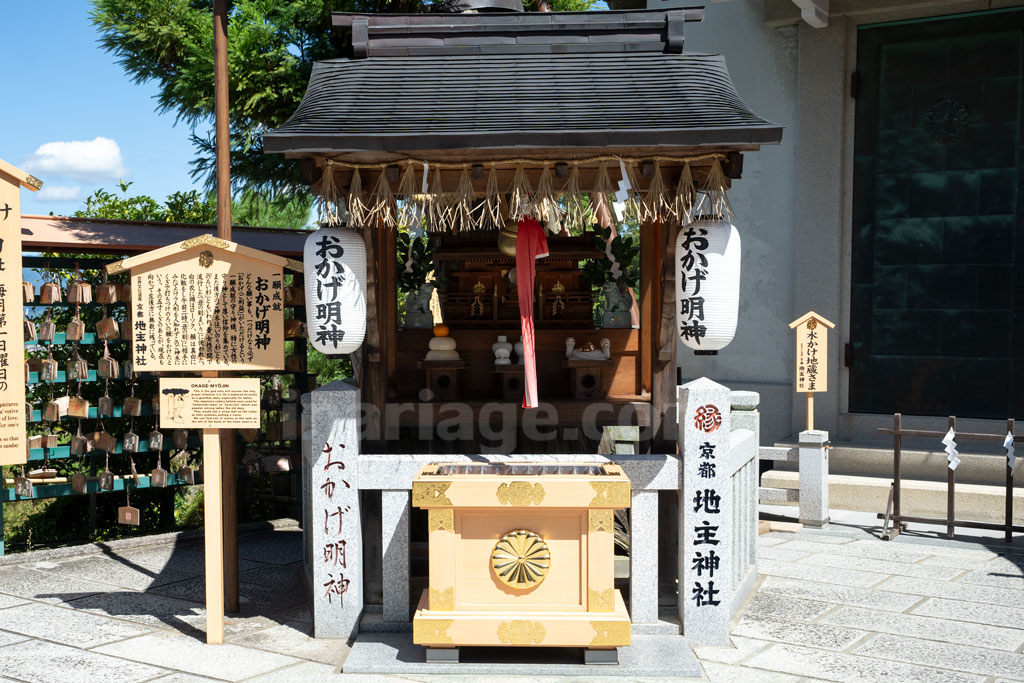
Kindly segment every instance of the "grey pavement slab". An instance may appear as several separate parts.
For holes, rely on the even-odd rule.
[[[222,680],[237,681],[270,672],[301,661],[291,657],[242,647],[230,644],[210,645],[196,639],[176,633],[160,633],[143,636],[96,648],[91,651],[132,659],[153,665]]]
[[[1019,568],[1011,572],[989,569],[972,571],[957,578],[957,582],[987,586],[1006,590],[1008,598],[1011,602],[1015,600],[1024,605],[1024,576]]]
[[[248,680],[253,682],[280,683],[353,683],[349,677],[341,678],[338,671],[338,667],[323,663],[307,661],[280,669]],[[395,683],[393,677],[389,683]]]
[[[800,598],[791,598],[784,595],[768,593],[757,593],[749,600],[743,615],[752,617],[756,616],[774,618],[792,621],[811,621],[838,606],[833,603],[822,602]]]
[[[152,683],[208,683],[217,679],[214,679],[178,672],[152,680]]]
[[[798,539],[777,547],[788,550],[812,553],[824,553],[842,556],[862,557],[911,563],[917,562],[932,555],[929,549],[920,549],[913,547],[875,541],[854,541],[844,544],[831,544],[821,543],[818,539],[800,535]]]
[[[55,603],[104,592],[110,589],[109,586],[81,579],[42,572],[19,565],[3,567],[0,571],[0,592],[35,600]]]
[[[190,546],[186,547],[168,546],[153,546],[135,549],[128,549],[117,553],[119,557],[133,564],[160,571],[167,570],[184,573],[194,576],[201,576],[205,574],[205,557],[201,547],[197,549]],[[239,559],[239,572],[261,566],[259,563],[244,559]]]
[[[780,577],[769,576],[764,581],[758,591],[773,594],[779,594],[795,598],[802,598],[811,600],[900,612],[905,611],[920,600],[920,596],[883,592],[875,589],[839,586],[829,584],[803,581]]]
[[[882,633],[909,636],[936,641],[1011,651],[1015,651],[1024,644],[1024,622],[1014,629],[959,621],[954,619],[945,619],[848,607],[843,607],[824,616],[819,623],[856,628]]]
[[[359,634],[343,667],[345,673],[435,674],[444,676],[460,674],[481,675],[505,675],[513,664],[517,676],[583,676],[592,677],[615,676],[666,676],[700,678],[701,670],[696,658],[683,637],[659,635],[633,635],[631,647],[619,648],[619,665],[586,666],[582,663],[582,651],[577,648],[535,648],[526,653],[516,652],[517,648],[462,648],[460,663],[425,663],[423,647],[412,644],[412,633]]]
[[[0,631],[0,647],[28,640],[29,638],[23,635],[4,631]],[[2,660],[2,656],[0,656],[0,660]]]
[[[837,545],[847,544],[857,540],[853,536],[830,534],[806,528],[798,532],[789,534],[790,537],[798,537],[803,540],[809,540],[819,543]],[[787,534],[779,532],[782,537]]]
[[[350,649],[344,640],[326,639],[316,639],[312,637],[312,624],[293,622],[229,637],[229,642],[239,645],[293,656],[308,660],[340,667]]]
[[[247,560],[275,564],[290,564],[301,558],[302,536],[301,530],[291,529],[246,535],[239,543],[239,558]]]
[[[262,613],[273,614],[292,607],[303,604],[307,601],[304,585],[300,579],[290,582],[285,582],[276,586],[252,583],[244,579],[240,573],[239,594],[240,608],[244,614]],[[161,586],[151,589],[150,593],[198,603],[205,604],[205,577],[194,577],[187,580]]]
[[[180,572],[169,569],[157,569],[146,567],[116,555],[110,557],[92,556],[81,559],[58,562],[42,562],[30,566],[34,569],[63,576],[83,579],[133,590],[145,590],[151,587],[191,578],[192,574]]]
[[[774,532],[760,535],[758,541],[760,547],[764,548],[794,540],[794,534],[785,534]]]
[[[901,683],[983,683],[987,677],[964,673],[944,671],[940,669],[884,660],[868,657],[792,645],[780,644],[769,647],[743,662],[747,666],[790,674],[846,683],[877,683],[881,681],[891,681]]]
[[[10,595],[0,593],[0,609],[18,605],[26,604],[27,600]]]
[[[166,670],[135,661],[130,658],[118,658],[87,650],[36,640],[32,640],[0,650],[0,658],[4,674],[17,680],[29,683],[130,683],[151,679],[167,672]]]
[[[777,576],[806,581],[819,582],[847,586],[868,588],[885,579],[887,575],[874,572],[867,572],[837,567],[820,568],[816,566],[766,559],[758,561],[758,573],[767,576]]]
[[[703,662],[709,661],[726,664],[735,664],[770,645],[770,642],[758,640],[732,635],[730,639],[733,647],[705,646],[698,646],[693,648],[695,655]]]
[[[800,677],[782,673],[712,662],[701,662],[709,683],[795,683],[802,680]]]
[[[961,621],[1013,628],[1021,628],[1024,623],[1024,607],[1016,607],[974,603],[966,601],[940,598],[930,598],[911,610],[911,614],[933,617],[954,621]]]
[[[879,635],[858,648],[855,654],[877,657],[881,659],[935,666],[950,670],[967,672],[984,676],[1000,676],[1024,681],[1024,654],[1012,653],[994,650],[892,635]]]
[[[1003,568],[1008,571],[1013,571],[1020,566],[1005,556],[998,556],[987,559],[973,556],[969,554],[961,554],[959,555],[934,555],[920,562],[921,565],[958,568],[964,570],[970,570],[983,568],[996,567]]]
[[[760,548],[758,553],[759,559],[764,559],[785,561],[789,562],[808,557],[810,553],[771,546]]]
[[[151,593],[124,591],[116,591],[72,600],[66,603],[69,607],[97,614],[106,615],[162,629],[171,629],[197,637],[203,637],[205,624],[205,610],[201,605]]]
[[[735,635],[762,640],[795,644],[840,651],[845,650],[868,634],[867,630],[862,630],[821,623],[808,623],[788,621],[766,617],[756,617],[744,616],[732,630]]]
[[[881,545],[891,545],[896,547],[920,549],[931,555],[944,556],[976,561],[984,561],[996,557],[997,553],[983,546],[942,539],[921,538],[908,535],[901,537],[897,537],[892,543],[885,543]],[[858,543],[868,544],[877,543],[877,539],[858,540]]]
[[[148,633],[151,630],[133,622],[111,619],[77,610],[40,603],[36,603],[12,609],[0,611],[0,629],[40,639],[77,647],[88,648]]]
[[[996,605],[1011,604],[1015,594],[1019,596],[1024,595],[1017,591],[1008,591],[1004,589],[949,581],[939,581],[898,576],[893,576],[875,587],[881,591],[889,591],[901,594],[944,598],[974,602],[981,602]]]
[[[939,580],[950,580],[963,573],[963,569],[943,566],[936,566],[871,558],[828,554],[811,554],[800,560],[801,564],[819,567],[834,567],[886,574],[906,576]]]

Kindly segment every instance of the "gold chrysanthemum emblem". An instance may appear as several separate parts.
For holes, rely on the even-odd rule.
[[[550,566],[550,549],[539,535],[531,531],[520,529],[505,534],[496,544],[492,552],[492,567],[498,579],[507,586],[517,589],[528,589],[539,585],[545,578]]]

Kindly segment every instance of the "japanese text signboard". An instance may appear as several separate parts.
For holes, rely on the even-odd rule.
[[[834,324],[811,311],[789,325],[796,331],[796,359],[795,388],[798,393],[827,392],[828,362],[827,332]]]
[[[131,312],[133,362],[139,371],[195,371],[280,370],[284,368],[284,312],[283,267],[289,262],[283,258],[205,235],[124,260],[107,267],[110,273],[131,270],[132,295]]]
[[[736,541],[733,528],[734,508],[730,444],[731,424],[729,389],[703,377],[679,388],[679,407],[683,489],[680,504],[682,508],[682,563],[679,569],[679,601],[684,630],[690,642],[705,645],[728,645],[728,624],[733,593],[732,578],[733,546]]]
[[[200,428],[207,429],[223,428],[244,429],[260,429],[260,380],[256,378],[163,378],[159,378],[160,415],[160,427],[178,429]]]
[[[20,190],[22,186],[33,191],[38,190],[42,184],[39,180],[0,160],[0,465],[21,464],[27,462],[26,433],[26,390],[24,372],[24,348],[21,235]]]

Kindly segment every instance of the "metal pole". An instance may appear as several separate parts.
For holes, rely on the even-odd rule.
[[[947,537],[953,540],[955,528],[954,522],[955,516],[955,470],[947,467]],[[948,419],[948,427],[956,431],[956,417],[951,415]]]
[[[1006,496],[1005,505],[1005,535],[1004,539],[1006,543],[1012,543],[1013,509],[1013,470],[1011,469],[1009,461],[1007,461],[1006,468],[1005,491]],[[1013,435],[1015,423],[1015,419],[1011,418],[1007,420],[1007,429],[1009,434]]]

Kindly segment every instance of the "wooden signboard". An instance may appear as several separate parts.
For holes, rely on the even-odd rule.
[[[284,369],[284,309],[283,268],[291,263],[288,259],[245,247],[207,234],[108,265],[108,273],[131,271],[132,297],[131,307],[133,363],[139,371],[231,371]]]
[[[260,429],[260,383],[258,378],[159,378],[160,413],[160,427],[171,429],[188,429],[192,428],[211,429],[221,428],[242,429]]]
[[[807,393],[807,418],[808,430],[813,429],[813,393],[827,391],[828,363],[827,331],[834,327],[834,323],[811,311],[791,323],[789,327],[796,330],[796,361],[795,386],[797,393]]]
[[[42,182],[0,159],[0,465],[23,464],[27,461],[26,416],[26,390],[24,374],[24,347],[20,193],[21,186],[35,192],[41,188]]]

